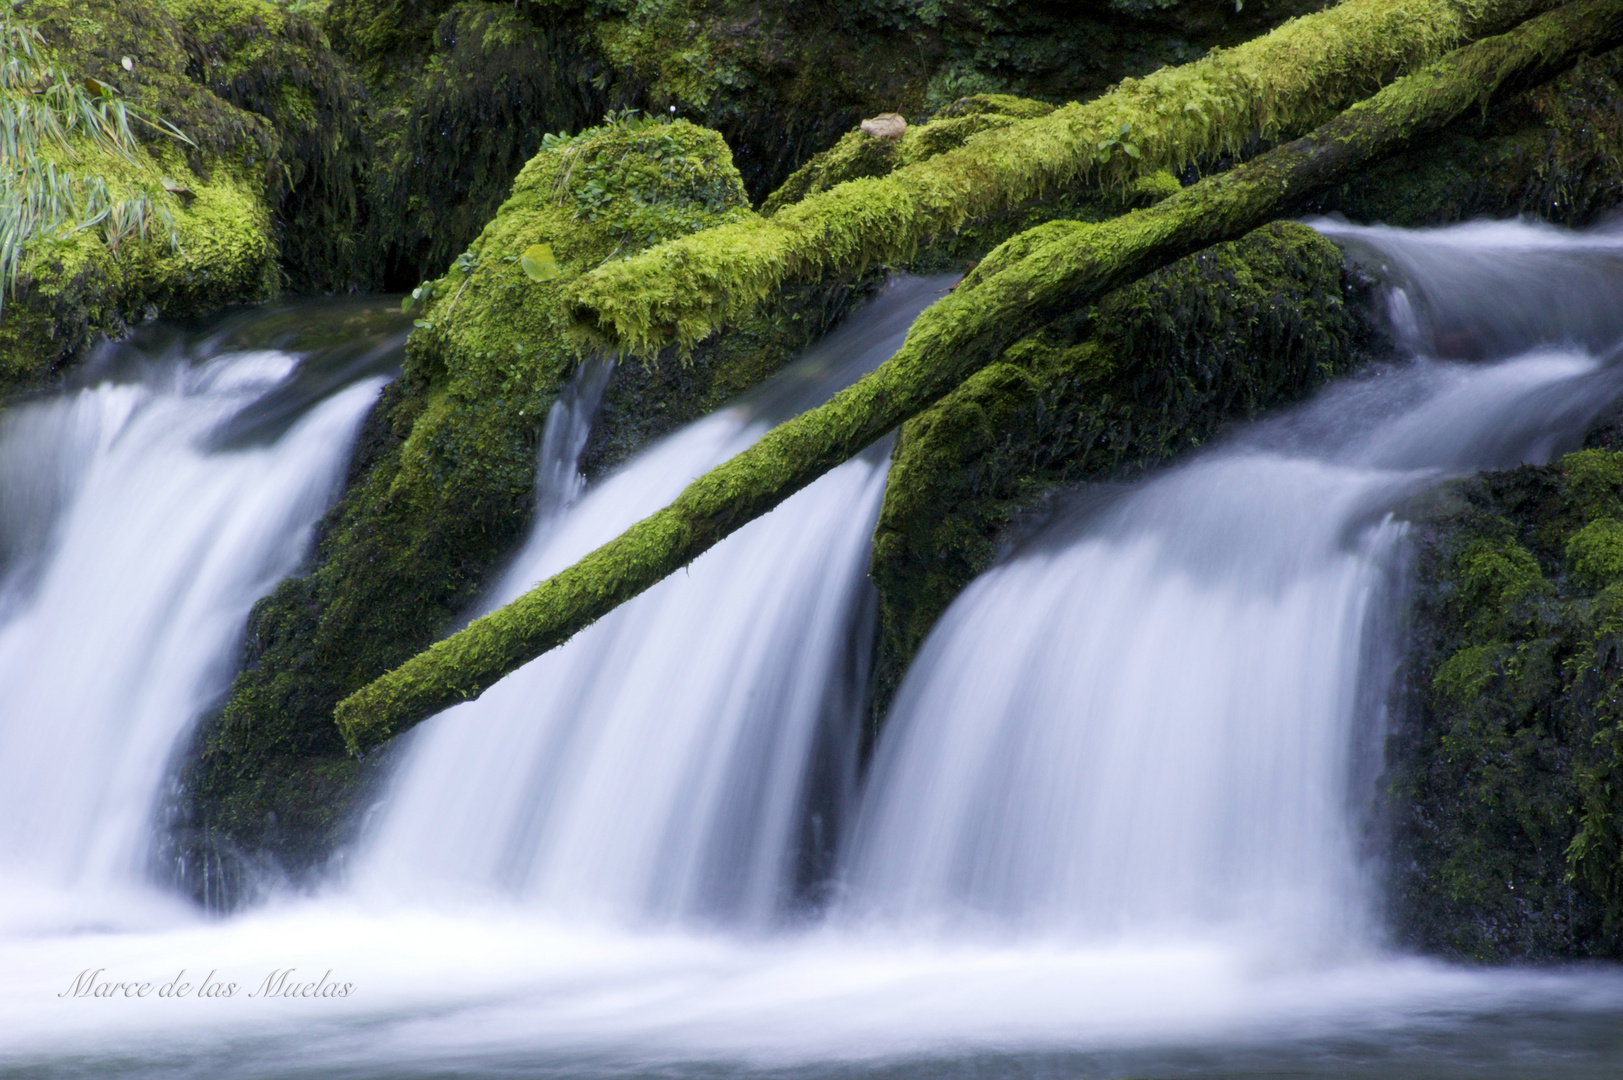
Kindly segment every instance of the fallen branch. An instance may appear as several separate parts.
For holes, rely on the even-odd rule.
[[[756,218],[681,238],[585,275],[565,290],[575,334],[591,345],[646,354],[673,342],[689,346],[774,294],[786,281],[908,259],[925,242],[1079,180],[1125,185],[1139,176],[1238,151],[1256,138],[1277,139],[1299,135],[1398,77],[1477,37],[1501,31],[1557,5],[1558,0],[1348,0],[1336,7],[1288,22],[1266,35],[1190,64],[1165,68],[1087,102],[1067,105],[1044,116],[973,136],[960,148],[880,177],[852,180],[784,208],[769,218]]]
[[[646,589],[940,398],[1036,325],[1213,243],[1236,238],[1276,217],[1281,208],[1514,87],[1551,77],[1587,51],[1599,51],[1623,40],[1623,0],[1582,0],[1456,52],[1355,106],[1311,134],[1147,208],[1098,225],[1056,221],[1015,238],[988,256],[958,289],[919,316],[899,353],[824,405],[775,428],[749,449],[698,478],[671,504],[508,605],[476,621],[348,697],[337,707],[336,720],[351,750],[359,752],[384,741],[447,706],[476,697],[490,685]]]

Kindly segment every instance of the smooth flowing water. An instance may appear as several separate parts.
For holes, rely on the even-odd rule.
[[[354,305],[326,312],[345,340],[339,348],[234,348],[235,323],[204,340],[109,348],[90,365],[107,376],[74,392],[16,407],[0,416],[0,847],[0,929],[72,923],[89,897],[128,887],[144,879],[164,775],[194,721],[229,681],[244,623],[252,603],[298,566],[314,523],[334,495],[360,420],[385,380],[365,373],[385,365],[400,341],[357,332]],[[319,371],[352,371],[336,393],[299,393]],[[280,313],[267,313],[254,337],[280,330]],[[320,352],[302,373],[299,360]]]
[[[859,795],[853,754],[872,614],[862,569],[884,473],[879,455],[847,464],[579,638],[414,733],[344,881],[217,921],[178,908],[101,903],[92,919],[15,923],[0,941],[0,1067],[55,1075],[250,1076],[1217,1076],[1615,1076],[1623,1066],[1623,977],[1614,968],[1468,969],[1392,954],[1381,938],[1378,835],[1368,829],[1400,612],[1405,500],[1449,474],[1550,458],[1623,396],[1623,370],[1610,351],[1623,337],[1623,248],[1610,233],[1574,236],[1517,222],[1413,233],[1318,222],[1394,279],[1389,308],[1411,356],[1342,384],[1139,484],[1081,491],[951,606],[908,674]],[[572,467],[605,369],[586,367],[548,423],[536,531],[489,602],[498,604],[668,500],[686,480],[886,356],[938,283],[902,281],[767,393],[674,434],[583,494]],[[58,546],[8,511],[7,571],[34,592]],[[146,998],[59,998],[85,969],[152,984]],[[343,996],[268,997],[263,980],[288,969]],[[344,390],[253,445],[273,452],[346,398]],[[207,460],[239,452],[236,433],[208,441]],[[146,769],[148,806],[161,795],[162,761]],[[241,620],[209,639],[226,659]],[[158,996],[177,977],[191,992]]]
[[[358,874],[361,886],[385,895],[433,888],[498,889],[553,912],[625,922],[685,915],[733,926],[767,926],[826,875],[855,781],[856,733],[866,682],[872,589],[866,579],[867,551],[883,489],[885,458],[872,452],[842,466],[558,650],[528,665],[475,702],[449,710],[417,732]],[[574,407],[554,410],[544,440],[541,506],[561,508],[543,519],[490,602],[505,603],[672,501],[693,478],[752,444],[773,423],[827,397],[885,360],[899,347],[913,318],[951,282],[904,278],[763,391],[662,441],[568,508],[583,437],[575,437],[601,383],[600,369],[589,365],[577,379]]]

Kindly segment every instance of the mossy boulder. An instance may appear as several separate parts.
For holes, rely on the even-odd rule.
[[[1360,361],[1380,339],[1366,305],[1370,282],[1344,265],[1338,248],[1302,225],[1277,223],[1179,262],[1021,340],[945,399],[901,428],[874,542],[873,576],[880,594],[876,690],[870,740],[917,647],[953,598],[994,559],[1010,527],[1041,511],[1046,493],[1078,482],[1128,478],[1202,444],[1224,423],[1300,397]]]
[[[271,0],[24,0],[20,13],[39,22],[49,42],[68,67],[115,88],[125,99],[172,123],[193,142],[186,154],[191,171],[207,181],[219,167],[257,185],[272,214],[286,283],[298,291],[335,291],[377,283],[375,263],[356,243],[366,150],[361,124],[365,92],[357,75],[332,49],[323,31],[310,18]],[[155,128],[139,128],[150,146],[165,139]]]
[[[253,136],[262,122],[215,100],[216,114],[241,120],[238,141],[204,147],[178,139],[163,123],[207,104],[212,95],[184,78],[186,55],[179,26],[163,7],[136,3],[117,6],[92,0],[72,7],[41,2],[25,4],[19,18],[42,25],[35,58],[12,57],[37,69],[51,69],[82,85],[130,83],[130,141],[122,144],[116,134],[74,134],[65,144],[48,139],[18,153],[12,215],[24,189],[44,199],[46,165],[78,190],[77,202],[54,228],[40,227],[24,245],[0,320],[0,394],[40,387],[100,336],[120,336],[130,323],[163,314],[183,318],[232,303],[263,298],[277,289],[276,250],[261,177],[254,167]],[[150,71],[153,88],[147,93],[130,80]],[[15,133],[21,123],[14,113],[6,126]],[[37,140],[17,139],[24,148]]]
[[[95,80],[131,108],[137,147],[125,155],[85,145],[60,156],[59,167],[106,184],[117,198],[148,197],[147,225],[114,242],[103,226],[32,244],[0,325],[6,355],[0,392],[41,386],[100,336],[120,337],[131,323],[154,317],[189,318],[232,304],[264,299],[289,285],[302,291],[333,291],[374,282],[378,275],[356,242],[363,162],[360,83],[310,20],[268,0],[24,0],[15,7],[16,17],[41,28],[44,62],[78,80]]]
[[[164,171],[193,193],[188,205],[170,205],[173,231],[156,222],[145,237],[132,237],[110,249],[99,234],[90,230],[44,246],[23,263],[14,295],[7,297],[0,319],[0,396],[44,387],[101,337],[121,337],[130,325],[162,315],[184,318],[272,295],[277,289],[276,253],[268,211],[253,183],[218,171],[208,183],[191,174],[177,153],[157,157]],[[115,190],[147,187],[147,171],[115,159],[92,162],[91,167]]]
[[[1526,467],[1451,483],[1415,511],[1416,583],[1401,709],[1388,747],[1390,808],[1394,840],[1391,868],[1393,925],[1401,943],[1448,956],[1486,962],[1623,955],[1623,520],[1623,454],[1594,446],[1545,467]]]
[[[282,584],[253,610],[243,666],[222,709],[204,725],[184,783],[185,826],[200,845],[301,873],[332,852],[371,767],[347,756],[332,720],[335,702],[440,638],[463,615],[525,532],[533,508],[538,442],[550,405],[581,357],[566,337],[558,290],[578,273],[666,238],[726,221],[746,211],[747,199],[725,144],[716,133],[691,124],[622,117],[573,137],[553,137],[523,170],[499,212],[445,275],[420,287],[405,369],[369,416],[343,498],[321,523],[311,570]],[[853,288],[837,283],[783,297],[748,325],[708,343],[685,360],[670,354],[620,372],[592,451],[598,469],[613,463],[652,437],[709,409],[778,368],[837,315]]]

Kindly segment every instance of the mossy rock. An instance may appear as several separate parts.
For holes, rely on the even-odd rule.
[[[0,320],[0,395],[43,387],[99,337],[122,335],[131,323],[163,315],[183,319],[231,304],[266,298],[279,288],[273,227],[256,156],[268,127],[263,119],[236,109],[186,78],[185,34],[168,10],[157,4],[114,4],[98,0],[70,6],[36,0],[23,6],[22,17],[42,22],[44,62],[75,77],[127,85],[129,101],[146,117],[207,119],[191,146],[162,131],[157,124],[134,120],[138,141],[125,153],[77,137],[72,150],[46,145],[39,152],[60,171],[103,184],[113,200],[145,197],[144,226],[115,239],[108,223],[35,240],[27,248]],[[164,181],[181,193],[165,192]]]
[[[183,828],[218,850],[233,850],[297,874],[320,864],[336,845],[371,768],[346,756],[331,714],[337,701],[437,640],[463,615],[525,532],[533,506],[537,443],[551,403],[581,358],[565,336],[558,289],[580,272],[670,236],[729,220],[747,210],[744,190],[721,137],[695,125],[623,118],[575,137],[553,139],[527,164],[499,212],[446,275],[419,288],[418,329],[409,341],[404,375],[387,389],[365,424],[345,495],[319,526],[313,565],[260,602],[250,616],[244,664],[222,709],[200,730],[197,755],[185,778]],[[644,367],[622,365],[591,452],[598,469],[773,372],[833,319],[852,293],[852,284],[834,283],[783,297],[746,326],[704,344],[691,357],[660,356]],[[527,268],[521,260],[540,244],[548,249]],[[319,806],[306,801],[316,789],[325,793]]]
[[[1388,748],[1390,809],[1394,839],[1391,904],[1396,935],[1406,946],[1482,962],[1623,956],[1623,624],[1623,454],[1592,447],[1545,467],[1526,467],[1451,483],[1415,512],[1416,584],[1401,709]]]
[[[53,50],[70,69],[111,86],[132,103],[174,124],[193,142],[186,155],[190,171],[208,182],[218,167],[255,184],[271,210],[286,282],[297,291],[338,291],[377,284],[376,264],[356,242],[366,153],[361,125],[364,88],[313,21],[272,0],[24,0],[19,13],[39,22]],[[137,127],[150,146],[168,138],[150,127]]]
[[[955,596],[993,561],[1011,524],[1030,517],[1051,490],[1078,483],[1130,477],[1203,444],[1225,422],[1295,399],[1360,362],[1380,340],[1367,306],[1369,283],[1343,265],[1340,249],[1302,225],[1277,223],[1174,264],[1020,341],[945,399],[901,428],[874,542],[873,576],[880,595],[875,704],[868,734],[870,744],[891,697],[923,639]]]
[[[277,289],[277,269],[268,211],[253,184],[219,172],[207,184],[190,173],[175,154],[164,169],[194,192],[189,206],[171,206],[176,246],[171,246],[169,230],[159,227],[110,251],[94,233],[84,232],[43,249],[25,262],[15,293],[7,299],[0,320],[0,397],[46,386],[91,345],[104,337],[121,337],[131,324],[158,317],[188,318],[234,304],[267,298]],[[95,170],[115,183],[133,169],[116,159],[94,163]]]
[[[167,122],[186,135],[185,143],[142,119],[133,124],[140,145],[131,161],[108,153],[78,153],[60,167],[99,178],[121,192],[148,190],[174,222],[173,232],[154,217],[145,233],[106,249],[91,229],[58,243],[35,244],[0,321],[0,340],[6,350],[0,393],[43,386],[99,337],[121,337],[131,323],[160,316],[184,320],[234,304],[265,299],[288,285],[304,291],[335,291],[375,282],[378,276],[356,242],[363,166],[359,83],[312,22],[268,0],[23,0],[16,13],[41,27],[49,64],[110,86],[142,116]],[[164,176],[184,193],[166,196],[156,184]]]

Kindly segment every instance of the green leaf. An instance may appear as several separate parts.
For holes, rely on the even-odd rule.
[[[527,248],[519,260],[519,264],[524,273],[534,282],[543,282],[558,278],[562,273],[558,266],[550,246],[546,244],[534,244]]]
[[[414,305],[416,299],[415,295],[407,295],[402,299],[401,306],[402,313],[409,313]]]
[[[1135,144],[1129,142],[1125,142],[1121,144],[1124,151],[1130,156],[1134,158],[1139,158],[1141,153]]]

